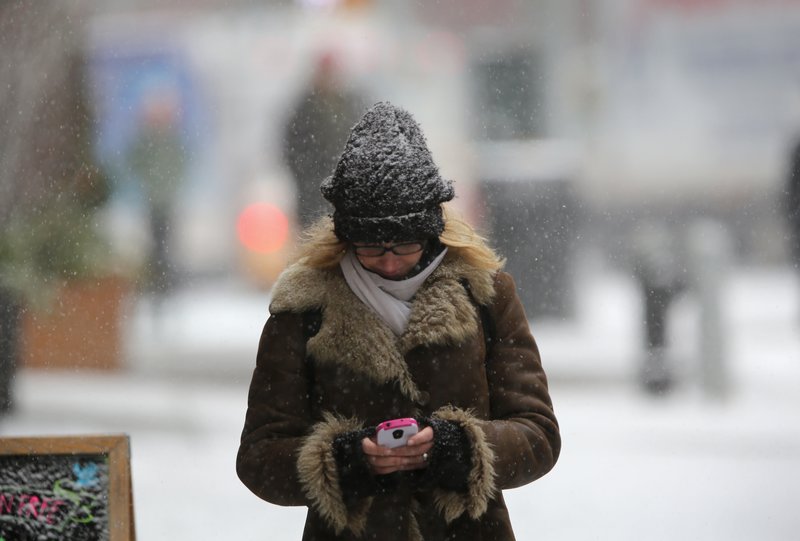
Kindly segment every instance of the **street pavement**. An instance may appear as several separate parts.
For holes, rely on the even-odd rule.
[[[724,279],[722,313],[725,393],[713,395],[700,382],[700,307],[691,293],[676,301],[670,314],[670,348],[667,355],[678,381],[672,393],[651,396],[640,389],[636,377],[642,354],[641,304],[635,284],[628,277],[610,271],[582,279],[577,286],[575,315],[567,320],[532,320],[531,325],[540,347],[562,431],[563,451],[555,470],[537,482],[505,493],[518,539],[577,540],[794,540],[800,530],[800,353],[800,289],[796,276],[784,268],[737,269]],[[299,540],[305,511],[298,508],[282,508],[261,502],[239,483],[233,467],[260,327],[267,316],[268,296],[234,284],[211,284],[174,295],[158,309],[143,299],[131,306],[126,329],[126,366],[115,373],[20,371],[16,384],[18,407],[13,415],[0,420],[0,436],[127,433],[131,439],[134,505],[137,535],[140,540],[210,539]]]

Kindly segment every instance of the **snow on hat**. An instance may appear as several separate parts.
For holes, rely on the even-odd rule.
[[[429,151],[420,127],[408,112],[387,102],[380,102],[370,108],[353,128],[333,174],[322,182],[321,193],[334,207],[333,217],[336,236],[343,240],[369,242],[421,239],[438,236],[444,229],[441,204],[454,198],[453,182],[442,179]]]

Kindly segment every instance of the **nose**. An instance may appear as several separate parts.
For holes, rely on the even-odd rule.
[[[389,251],[379,258],[377,262],[381,274],[392,276],[396,274],[400,268],[401,260],[394,253]]]

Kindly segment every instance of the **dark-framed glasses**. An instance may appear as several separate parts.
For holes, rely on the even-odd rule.
[[[396,255],[403,256],[414,254],[424,250],[424,243],[418,241],[393,244],[389,246],[378,244],[354,244],[353,247],[355,254],[362,257],[381,257],[387,252],[391,252]]]

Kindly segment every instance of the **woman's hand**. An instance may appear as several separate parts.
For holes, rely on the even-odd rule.
[[[428,464],[428,454],[433,446],[434,433],[432,427],[426,427],[417,434],[409,438],[407,446],[389,448],[378,445],[372,438],[363,438],[362,443],[362,448],[372,472],[376,474],[383,475],[398,471],[413,470],[426,468]]]

